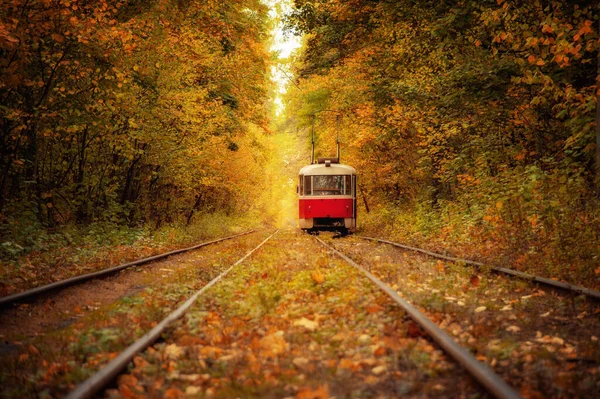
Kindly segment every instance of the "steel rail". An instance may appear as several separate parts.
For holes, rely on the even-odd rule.
[[[94,272],[73,277],[38,287],[18,293],[6,296],[0,298],[0,308],[8,306],[12,304],[35,296],[46,292],[66,287],[117,272],[127,268],[147,263],[165,258],[170,256],[189,251],[220,242],[253,233],[257,229],[239,234],[221,238],[199,244],[189,247],[175,250],[130,262]]]
[[[227,275],[233,268],[241,263],[276,234],[277,230],[227,269],[195,293],[190,298],[143,336],[129,346],[105,366],[96,373],[81,383],[71,392],[65,396],[65,399],[74,399],[89,398],[100,391],[103,387],[114,379],[132,360],[135,354],[145,349],[160,337],[160,336],[172,322],[180,318],[189,309],[199,296]]]
[[[468,371],[470,375],[490,393],[496,397],[502,399],[516,399],[522,397],[499,376],[492,371],[488,366],[480,362],[465,349],[456,343],[453,339],[422,313],[401,297],[395,291],[351,259],[342,253],[315,236],[317,241],[365,275],[383,291],[405,310],[410,317],[423,328],[434,341],[456,361],[464,368]]]
[[[600,291],[594,290],[579,286],[547,278],[541,277],[518,271],[508,268],[491,266],[490,269],[495,272],[510,275],[522,279],[560,289],[579,293],[600,301]],[[356,237],[363,239],[388,244],[403,249],[421,253],[429,256],[454,262],[467,264],[478,268],[487,267],[485,264],[475,261],[448,256],[415,247],[405,245],[382,239],[356,235]]]

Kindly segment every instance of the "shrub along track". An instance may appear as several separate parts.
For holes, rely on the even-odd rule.
[[[0,298],[0,337],[8,338],[20,335],[34,335],[44,333],[54,326],[63,327],[73,323],[87,313],[99,307],[112,302],[123,296],[129,296],[158,281],[163,281],[186,264],[186,254],[191,253],[200,254],[205,252],[194,251],[207,247],[212,247],[211,251],[218,251],[222,248],[231,248],[226,242],[235,239],[239,240],[252,232],[248,232],[206,242],[187,248],[177,250],[116,266],[96,272],[82,275],[39,287],[6,297]]]
[[[63,289],[76,284],[80,284],[91,280],[112,275],[123,270],[133,267],[165,259],[171,256],[195,250],[213,244],[243,236],[254,232],[255,230],[205,242],[186,248],[174,250],[161,254],[141,259],[90,273],[80,275],[58,281],[17,293],[0,298],[0,308],[10,306],[25,301],[33,301],[39,298],[43,295],[58,290]]]
[[[356,237],[375,242],[388,244],[404,250],[412,251],[427,255],[438,259],[465,264],[480,269],[488,269],[496,273],[503,274],[518,278],[548,287],[565,291],[572,293],[585,295],[596,300],[600,300],[600,291],[598,291],[575,285],[543,277],[536,276],[509,268],[499,267],[491,267],[479,262],[458,258],[448,256],[422,249],[401,244],[387,240],[363,236],[356,236]]]
[[[529,281],[504,277],[485,267],[477,269],[466,268],[459,263],[432,259],[422,254],[417,254],[410,248],[403,250],[384,244],[366,242],[359,237],[351,237],[341,240],[327,240],[340,250],[348,254],[422,310],[462,344],[469,348],[479,359],[487,363],[525,396],[534,397],[593,397],[600,389],[600,346],[598,342],[600,327],[600,304],[592,298],[559,290],[541,290]]]
[[[134,344],[112,361],[113,371],[105,369],[80,385],[69,397],[87,397],[104,384],[133,357],[133,364],[128,373],[118,376],[116,388],[105,392],[110,397],[283,397],[293,395],[299,398],[354,397],[395,397],[479,396],[482,392],[466,372],[430,343],[423,332],[396,303],[370,283],[357,271],[329,253],[309,236],[296,232],[287,231],[279,234],[243,263],[227,269],[228,277],[212,288],[209,295],[199,296],[221,276],[198,292],[147,335],[151,341],[160,335],[163,325],[173,322],[171,327],[163,333],[163,340],[136,355],[136,351],[143,349],[149,342]],[[498,382],[505,389],[495,393],[500,397],[519,397],[499,379]],[[183,318],[175,321],[188,309]]]

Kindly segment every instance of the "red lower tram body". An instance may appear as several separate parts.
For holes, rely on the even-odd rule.
[[[329,164],[317,164],[306,166],[300,171],[298,192],[299,196],[299,227],[305,230],[335,230],[345,232],[354,230],[356,226],[356,171],[347,165]]]

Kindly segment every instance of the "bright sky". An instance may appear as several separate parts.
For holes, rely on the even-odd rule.
[[[287,37],[284,36],[282,23],[279,23],[277,27],[271,32],[274,40],[271,50],[279,53],[277,58],[284,60],[288,58],[302,45],[299,37],[290,35]],[[276,115],[280,115],[283,111],[285,106],[282,100],[282,95],[286,92],[289,80],[292,75],[287,66],[283,63],[279,63],[271,67],[271,78],[278,87],[277,93],[274,101],[276,109]],[[291,11],[291,0],[266,0],[266,4],[270,7],[269,15],[273,18],[281,19],[282,15]]]

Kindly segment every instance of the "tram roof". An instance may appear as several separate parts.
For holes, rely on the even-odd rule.
[[[352,167],[344,164],[331,163],[331,165],[327,166],[324,164],[313,164],[305,166],[299,171],[299,175],[335,175],[352,174],[356,174],[356,170]]]

